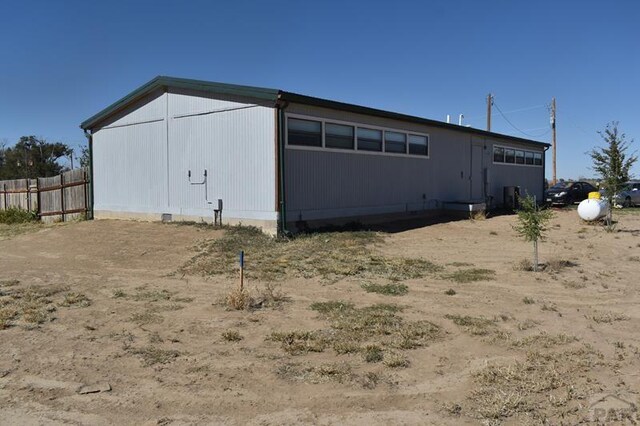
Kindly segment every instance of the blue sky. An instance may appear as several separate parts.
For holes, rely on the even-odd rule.
[[[621,129],[640,147],[640,25],[640,2],[634,1],[396,1],[186,1],[53,1],[3,0],[0,4],[0,139],[13,144],[22,135],[32,134],[78,146],[85,142],[79,123],[158,74],[270,87],[442,120],[450,113],[455,122],[459,113],[466,115],[465,124],[485,128],[486,93],[494,93],[496,103],[517,130],[494,110],[492,131],[550,142],[548,103],[554,95],[558,104],[558,176],[567,177],[592,176],[586,151],[601,141],[596,133],[612,120],[619,120]],[[635,165],[634,174],[640,176],[640,165]]]

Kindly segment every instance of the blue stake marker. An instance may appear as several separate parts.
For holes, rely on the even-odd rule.
[[[240,251],[239,257],[240,269],[240,290],[243,291],[244,268],[244,251]]]

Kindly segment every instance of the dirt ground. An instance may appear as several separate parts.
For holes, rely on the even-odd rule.
[[[180,273],[206,243],[222,236],[224,231],[196,226],[102,220],[45,226],[0,234],[0,299],[7,310],[4,329],[0,328],[0,424],[243,424],[262,425],[315,424],[573,424],[592,421],[606,423],[602,409],[616,408],[615,415],[639,403],[640,375],[640,214],[621,214],[616,233],[605,233],[602,227],[582,224],[574,211],[557,211],[547,240],[540,245],[541,261],[551,263],[545,272],[522,271],[521,260],[531,257],[531,245],[517,238],[512,229],[515,216],[500,216],[483,220],[462,220],[384,234],[373,250],[381,256],[423,259],[438,265],[440,269],[398,283],[354,276],[338,279],[291,277],[276,281],[279,303],[247,310],[229,310],[224,299],[238,281],[233,276]],[[433,334],[412,334],[420,343],[404,347],[387,343],[343,353],[328,346],[314,347],[302,332],[322,330],[326,337],[343,330],[330,322],[342,319],[339,309],[329,318],[311,304],[332,301],[350,302],[357,308],[375,305],[385,312],[377,317],[403,324],[434,324]],[[363,282],[406,284],[406,295],[390,295],[364,291]],[[254,295],[264,291],[266,283],[248,279],[248,288]],[[82,385],[98,386],[103,392],[79,393]],[[301,332],[278,340],[272,333]],[[300,351],[287,350],[286,344],[302,343]],[[370,334],[385,339],[387,332]],[[402,311],[387,310],[390,303]],[[395,353],[401,362],[389,361]]]

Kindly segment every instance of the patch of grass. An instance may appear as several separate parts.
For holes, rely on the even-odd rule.
[[[166,290],[143,290],[139,289],[139,290],[136,294],[132,295],[132,299],[136,301],[157,302],[162,301],[166,301],[170,299],[174,293],[170,292]]]
[[[266,283],[264,289],[260,292],[258,296],[251,301],[251,308],[261,308],[263,307],[276,308],[289,301],[291,299],[281,290],[280,286],[272,283]]]
[[[4,224],[0,223],[0,240],[12,238],[19,235],[28,233],[35,232],[43,228],[45,226],[40,222],[27,222],[29,223],[10,224],[12,225]]]
[[[0,293],[0,329],[4,329],[22,322],[28,328],[33,328],[39,325],[49,322],[54,319],[54,313],[57,309],[56,306],[66,307],[77,306],[86,306],[88,300],[84,295],[77,293],[67,292],[62,300],[54,301],[54,296],[69,289],[57,286],[44,286],[38,287],[34,286],[25,288],[17,288],[18,281],[2,281],[2,290]]]
[[[446,314],[445,318],[449,319],[468,333],[472,335],[487,335],[495,326],[495,321],[481,317],[464,316],[458,315]]]
[[[13,279],[9,280],[0,280],[0,287],[12,287],[16,286],[20,284],[20,281],[18,280]]]
[[[242,340],[243,338],[237,330],[225,330],[221,335],[224,340],[228,342],[237,342]]]
[[[522,301],[523,303],[528,305],[536,303],[535,302],[535,300],[533,298],[526,296],[522,299]]]
[[[578,266],[578,264],[572,261],[563,259],[554,259],[550,260],[544,264],[544,272],[556,273],[561,272],[563,269]]]
[[[363,356],[364,360],[368,363],[374,363],[379,362],[383,360],[383,352],[382,348],[376,345],[367,345],[363,350]]]
[[[174,302],[179,303],[190,303],[194,301],[195,299],[192,297],[173,297],[170,299]]]
[[[525,423],[525,418],[529,418],[529,423],[543,423],[556,416],[563,418],[567,414],[566,407],[573,400],[583,399],[592,385],[586,373],[598,365],[602,365],[602,355],[586,345],[582,348],[555,353],[529,352],[524,361],[518,361],[508,364],[492,364],[474,374],[474,381],[476,385],[469,397],[469,405],[472,412],[486,423],[497,424],[519,415],[517,423]]]
[[[526,319],[526,320],[519,322],[517,325],[518,330],[523,331],[536,327],[540,323],[538,322],[530,319]]]
[[[574,342],[578,340],[575,336],[570,336],[563,333],[553,335],[542,331],[541,333],[529,336],[512,342],[512,346],[517,347],[528,347],[536,349],[543,348],[549,348]]]
[[[481,221],[486,220],[487,217],[486,212],[487,211],[481,210],[473,212],[470,215],[470,219],[473,221]]]
[[[117,289],[113,291],[113,293],[112,297],[115,298],[126,298],[128,294],[121,289]]]
[[[489,234],[495,236],[496,236],[499,234],[495,231],[490,231]]]
[[[245,310],[250,307],[252,303],[252,299],[249,292],[245,289],[236,288],[230,292],[229,292],[226,299],[228,308],[235,310]]]
[[[597,312],[591,315],[585,315],[585,318],[589,319],[599,324],[603,323],[608,324],[615,322],[622,321],[626,321],[630,319],[628,315],[611,312]]]
[[[446,290],[444,293],[447,295],[452,296],[457,294],[457,292],[453,289],[449,288],[451,289]]]
[[[292,331],[288,332],[272,332],[268,339],[273,341],[280,342],[283,350],[292,355],[298,355],[310,352],[323,352],[327,345],[327,341],[319,332],[301,331]]]
[[[11,307],[0,307],[0,330],[8,328],[12,325],[12,320],[18,316],[18,311]]]
[[[163,321],[163,317],[152,311],[148,310],[143,312],[135,313],[130,317],[130,321],[138,324],[139,325],[143,325],[160,323]]]
[[[10,207],[7,209],[0,210],[0,223],[12,225],[13,224],[19,224],[33,222],[37,221],[37,215],[33,212],[28,211],[17,207]]]
[[[134,349],[131,349],[130,352],[140,357],[141,360],[144,366],[152,366],[158,364],[166,364],[181,355],[180,351],[172,350],[166,350],[158,348],[154,346],[146,346],[146,347]]]
[[[409,366],[409,361],[407,357],[403,354],[398,352],[389,352],[384,355],[383,364],[388,367],[393,368],[405,368]]]
[[[449,263],[446,265],[457,267],[468,267],[475,266],[471,263],[465,262],[460,262],[456,261],[454,262]]]
[[[180,269],[184,272],[208,275],[221,274],[232,276],[237,275],[237,256],[239,251],[245,250],[245,273],[248,278],[264,281],[277,281],[292,277],[310,278],[317,277],[333,281],[347,277],[357,277],[361,278],[378,277],[396,281],[422,277],[441,269],[436,265],[423,259],[389,258],[375,252],[373,246],[383,240],[379,234],[364,231],[352,232],[334,232],[302,234],[289,239],[269,237],[254,227],[235,226],[226,228],[223,236],[205,244],[201,249],[201,253]]]
[[[442,334],[440,327],[428,321],[405,321],[399,314],[403,308],[396,305],[388,304],[377,304],[360,308],[356,308],[353,304],[341,301],[331,301],[327,302],[316,302],[310,306],[330,321],[332,331],[325,333],[324,337],[337,353],[350,353],[358,351],[358,347],[365,347],[369,344],[400,349],[413,349],[440,338]]]
[[[513,269],[517,271],[533,271],[533,264],[530,259],[524,258],[526,259],[522,259],[515,264],[513,265]]]
[[[318,366],[301,366],[297,364],[290,363],[281,365],[277,368],[276,373],[282,379],[298,381],[315,384],[321,383],[332,382],[344,383],[354,381],[356,376],[352,371],[350,366],[345,363],[332,363],[322,364]]]
[[[70,307],[86,307],[91,305],[91,300],[85,295],[81,293],[71,292],[65,294],[64,298],[59,304],[59,306]]]
[[[581,289],[586,287],[586,284],[583,282],[577,282],[570,281],[566,282],[563,282],[563,286],[566,288],[573,289]]]
[[[386,295],[397,296],[404,295],[408,293],[408,288],[406,285],[393,283],[385,284],[365,283],[360,286],[367,292],[372,293],[376,293]]]
[[[478,281],[486,281],[495,279],[495,271],[489,269],[479,268],[471,268],[469,269],[462,269],[454,272],[450,274],[444,275],[443,278],[456,282],[461,283],[466,283]]]

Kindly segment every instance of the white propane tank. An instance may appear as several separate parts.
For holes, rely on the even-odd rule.
[[[609,206],[607,201],[599,199],[591,198],[582,201],[579,205],[577,211],[580,218],[586,221],[594,221],[601,218],[606,216],[609,211]]]

